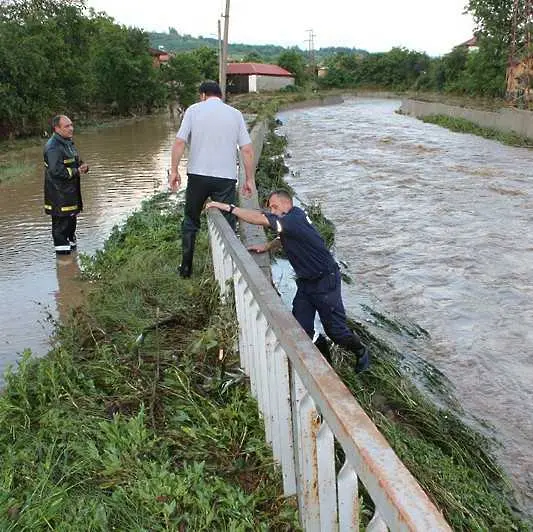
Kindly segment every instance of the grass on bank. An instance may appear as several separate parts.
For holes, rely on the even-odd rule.
[[[200,236],[195,264],[198,273],[190,280],[181,280],[176,273],[180,252],[177,232],[181,217],[163,194],[146,204],[142,210],[130,217],[122,231],[114,230],[103,251],[83,261],[86,278],[95,285],[87,305],[76,310],[70,323],[59,328],[57,345],[46,358],[35,360],[26,355],[15,374],[9,374],[0,402],[0,531],[155,530],[251,530],[298,530],[294,502],[282,498],[282,485],[264,436],[255,401],[250,398],[234,350],[238,330],[233,309],[219,304],[217,287],[212,276],[205,232]]]
[[[404,463],[445,516],[455,531],[524,531],[533,529],[518,513],[509,481],[492,456],[493,443],[462,422],[457,412],[439,407],[417,387],[402,367],[403,355],[370,333],[364,324],[349,320],[350,325],[370,348],[373,355],[373,363],[369,371],[356,376],[347,362],[349,355],[336,346],[332,349],[335,369]],[[294,193],[283,177],[289,169],[284,165],[284,155],[287,144],[286,138],[275,133],[276,122],[272,119],[257,173],[259,201],[264,201],[265,196],[271,189],[284,188]],[[315,224],[329,245],[333,245],[335,228],[331,222],[323,217],[319,205],[309,209]],[[373,314],[380,325],[399,333],[415,337],[429,334],[421,328],[404,327],[375,312]],[[425,367],[426,376],[433,389],[449,394],[437,371],[430,373]],[[366,499],[367,506],[372,507],[371,501]],[[339,464],[344,462],[339,455]]]
[[[423,122],[435,124],[446,128],[456,132],[472,134],[500,142],[504,144],[513,146],[533,148],[533,139],[510,132],[505,132],[495,129],[480,126],[472,122],[462,118],[456,118],[438,114],[436,115],[428,115],[420,118]]]
[[[31,139],[19,139],[11,141],[8,140],[0,142],[0,184],[12,180],[16,180],[25,177],[34,173],[37,167],[36,161],[42,161],[42,147],[44,143],[36,137]]]

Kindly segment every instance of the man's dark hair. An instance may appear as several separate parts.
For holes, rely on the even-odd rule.
[[[267,206],[272,196],[276,195],[289,200],[292,202],[293,199],[291,194],[290,193],[290,192],[285,189],[277,189],[270,192],[267,199]]]
[[[208,80],[201,83],[199,90],[200,94],[204,94],[207,96],[211,96],[222,97],[222,93],[221,89],[219,85],[216,81]]]
[[[58,127],[61,119],[64,115],[56,115],[51,119],[50,124],[51,129],[51,133],[54,133],[56,127]]]

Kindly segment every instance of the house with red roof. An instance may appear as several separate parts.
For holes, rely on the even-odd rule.
[[[149,52],[152,57],[153,67],[159,68],[163,64],[167,64],[170,58],[170,54],[166,51],[162,49],[149,48]]]
[[[269,91],[276,91],[288,86],[294,85],[294,76],[288,71],[279,66],[271,64],[255,63],[229,63],[227,66],[227,92],[234,93],[260,92]]]

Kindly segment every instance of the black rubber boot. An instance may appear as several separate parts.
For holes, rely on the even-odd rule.
[[[370,352],[367,346],[361,343],[359,337],[354,334],[353,336],[342,343],[341,345],[355,355],[356,359],[353,367],[356,373],[359,373],[367,369],[370,365]]]
[[[315,345],[330,364],[331,362],[330,344],[329,342],[325,336],[321,334],[320,334],[314,342]]]
[[[192,232],[184,232],[182,236],[182,260],[181,264],[179,268],[179,273],[182,278],[189,278],[192,273],[192,268],[194,251],[196,234]]]

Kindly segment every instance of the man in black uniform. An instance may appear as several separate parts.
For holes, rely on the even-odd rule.
[[[81,192],[80,175],[87,173],[89,169],[88,165],[81,161],[77,150],[72,140],[74,128],[72,122],[67,116],[59,115],[52,119],[53,134],[46,144],[44,150],[44,162],[45,168],[44,187],[45,213],[52,216],[52,233],[56,254],[61,255],[69,254],[76,246],[76,236],[77,214],[82,211],[83,206]]]
[[[218,208],[222,211],[234,214],[238,218],[250,223],[271,228],[278,233],[278,238],[264,245],[253,246],[248,249],[259,253],[269,251],[281,244],[296,274],[297,292],[293,301],[292,313],[311,339],[314,335],[314,322],[317,311],[327,336],[335,343],[355,354],[356,358],[354,366],[357,372],[365,370],[370,364],[369,350],[355,333],[348,328],[341,293],[341,278],[338,265],[325,245],[324,241],[303,210],[293,205],[292,197],[285,190],[278,190],[271,193],[268,199],[268,206],[271,212],[250,210],[218,202],[208,202],[206,208]],[[329,361],[329,348],[327,340],[320,335],[315,344]]]

